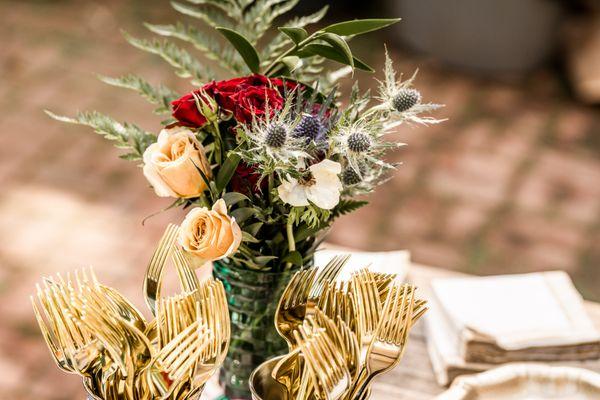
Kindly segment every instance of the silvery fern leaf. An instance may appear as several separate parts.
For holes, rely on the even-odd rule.
[[[221,10],[233,20],[241,20],[243,13],[243,9],[245,6],[238,4],[239,2],[232,0],[186,0],[190,3],[197,5],[211,5]]]
[[[192,5],[176,2],[171,2],[172,5],[175,10],[185,15],[201,20],[210,26],[215,28],[218,27],[225,27],[231,29],[235,29],[235,22],[230,18],[219,8],[214,7],[211,5],[203,4],[197,5]]]
[[[175,72],[179,77],[186,78],[191,78],[194,85],[201,85],[203,82],[214,79],[214,73],[207,67],[203,65],[186,51],[168,40],[162,40],[152,39],[154,40],[138,39],[126,33],[124,33],[126,40],[134,46],[142,50],[158,55],[176,69]]]
[[[104,76],[99,76],[100,80],[105,83],[114,86],[132,90],[138,93],[149,102],[158,106],[155,110],[155,113],[160,114],[170,114],[170,103],[180,96],[172,90],[163,85],[156,87],[153,86],[143,78],[134,74],[129,74],[124,76],[116,78]]]
[[[165,37],[173,37],[192,44],[195,48],[203,52],[204,56],[209,59],[215,61],[222,67],[235,74],[240,74],[246,72],[245,65],[237,53],[228,48],[223,49],[217,40],[202,32],[195,27],[190,25],[185,25],[178,21],[175,25],[157,25],[145,23],[145,26],[152,32]]]
[[[257,0],[244,15],[244,25],[250,28],[246,34],[250,42],[254,44],[259,41],[266,32],[272,25],[273,20],[289,11],[298,4],[299,0]]]
[[[115,147],[131,151],[120,157],[130,160],[142,160],[144,152],[148,146],[156,141],[156,136],[145,131],[136,125],[128,123],[120,123],[110,117],[95,111],[87,112],[79,112],[74,118],[58,115],[46,110],[45,112],[54,119],[64,122],[83,125],[93,128],[95,132],[114,142]]]

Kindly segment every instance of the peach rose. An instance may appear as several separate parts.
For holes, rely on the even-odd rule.
[[[143,171],[145,176],[153,187],[157,195],[161,197],[174,197],[187,198],[199,196],[207,187],[206,183],[199,172],[198,168],[205,174],[207,178],[211,177],[211,170],[202,145],[196,138],[194,134],[190,129],[183,127],[175,127],[168,129],[163,129],[160,133],[156,142],[149,146],[145,151],[143,157],[144,164]]]
[[[192,209],[187,215],[181,225],[179,237],[179,244],[190,254],[200,258],[205,261],[215,261],[230,256],[236,252],[241,242],[242,236],[242,232],[234,218],[228,215],[226,205],[223,199],[219,199],[213,206],[211,211],[205,207],[200,207]]]

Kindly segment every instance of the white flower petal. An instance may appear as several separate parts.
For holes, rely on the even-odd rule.
[[[327,159],[326,159],[318,163],[311,165],[309,168],[314,177],[317,178],[318,175],[324,173],[331,173],[336,175],[341,173],[341,164],[337,162]]]
[[[289,204],[293,206],[305,206],[309,205],[308,199],[306,194],[305,187],[299,184],[297,180],[293,179],[284,182],[277,188],[279,196],[283,202]]]
[[[320,208],[329,210],[335,207],[339,203],[340,197],[340,192],[336,186],[332,185],[324,185],[318,183],[314,185],[306,188],[306,193],[310,201]]]

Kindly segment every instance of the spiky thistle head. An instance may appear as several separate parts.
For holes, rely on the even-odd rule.
[[[323,138],[324,132],[325,127],[320,116],[304,113],[295,129],[293,134],[295,137],[299,137],[304,138],[308,140],[316,141]]]
[[[395,110],[399,112],[404,112],[409,110],[421,102],[421,95],[419,91],[413,88],[404,88],[399,90],[397,94],[392,98],[392,104]]]
[[[427,124],[438,123],[444,121],[426,116],[421,116],[421,114],[429,112],[442,107],[442,105],[427,103],[422,103],[422,97],[420,92],[412,86],[418,72],[417,70],[409,79],[402,81],[402,76],[397,78],[392,61],[386,48],[385,55],[384,80],[379,82],[379,94],[378,98],[381,103],[377,110],[383,111],[387,117],[399,124],[405,121],[423,124]]]
[[[264,143],[268,146],[272,148],[280,148],[284,146],[286,142],[288,134],[287,126],[280,123],[274,122],[266,127],[265,134]]]
[[[295,138],[292,134],[300,119],[291,110],[293,99],[290,95],[281,109],[270,112],[266,111],[265,118],[254,118],[251,124],[243,124],[238,129],[238,141],[247,143],[240,147],[245,149],[236,151],[248,165],[257,165],[261,173],[266,174],[276,171],[283,171],[295,167],[299,160],[310,156],[304,150],[305,144],[304,139]]]
[[[350,151],[356,153],[364,153],[368,151],[371,146],[371,140],[368,134],[360,131],[357,131],[349,133],[346,140],[347,142],[347,146]]]
[[[349,167],[347,167],[342,171],[341,178],[342,176],[342,181],[344,185],[349,186],[355,185],[361,182],[362,178],[360,174],[356,172],[353,168]]]

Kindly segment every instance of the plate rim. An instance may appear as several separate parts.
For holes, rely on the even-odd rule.
[[[512,379],[521,377],[530,378],[534,377],[550,379],[557,377],[568,380],[587,383],[596,388],[600,394],[600,374],[585,368],[566,366],[554,366],[538,363],[509,363],[483,372],[470,375],[460,376],[456,378],[448,390],[434,399],[437,400],[464,400],[470,395],[474,389],[505,383]]]

